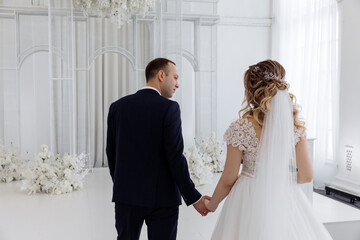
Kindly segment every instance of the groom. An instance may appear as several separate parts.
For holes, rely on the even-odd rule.
[[[178,73],[174,62],[164,58],[158,58],[151,61],[147,66],[145,72],[147,83],[145,87],[134,94],[124,97],[111,104],[108,117],[107,145],[106,150],[110,172],[113,182],[113,196],[112,200],[115,204],[115,211],[116,227],[118,234],[117,240],[128,240],[139,239],[143,221],[148,225],[148,240],[169,240],[176,239],[179,208],[181,204],[181,195],[187,205],[192,205],[204,217],[208,212],[203,201],[211,197],[201,195],[196,189],[189,175],[187,162],[183,154],[183,141],[181,129],[180,109],[177,102],[169,100],[173,95],[178,87]]]

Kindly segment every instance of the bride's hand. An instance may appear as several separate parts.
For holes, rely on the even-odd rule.
[[[205,199],[204,202],[206,207],[210,212],[214,212],[216,210],[216,206],[215,208],[211,206],[211,201],[210,203],[211,199],[210,201],[207,199]]]

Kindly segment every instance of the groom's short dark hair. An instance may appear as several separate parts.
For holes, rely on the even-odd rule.
[[[162,70],[166,73],[164,74],[168,74],[168,68],[167,70],[168,63],[172,63],[172,64],[176,65],[174,62],[168,59],[164,58],[156,58],[149,62],[145,69],[146,83],[158,73],[158,71]]]

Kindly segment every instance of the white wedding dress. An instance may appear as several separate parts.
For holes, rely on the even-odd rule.
[[[263,172],[263,174],[268,175],[263,181],[255,174],[260,174],[261,170],[256,171],[259,151],[261,141],[257,139],[255,130],[251,123],[245,118],[241,118],[231,124],[224,136],[226,143],[238,148],[243,152],[243,165],[242,170],[226,199],[211,238],[213,240],[328,240],[332,239],[330,235],[322,224],[313,215],[312,208],[306,197],[297,184],[279,186],[282,182],[274,183],[268,183],[279,177]],[[292,128],[293,136],[293,145],[297,144],[302,136],[299,130]],[[271,169],[272,164],[276,167],[276,162],[274,159],[275,164],[270,162],[266,169]],[[279,170],[275,169],[273,174],[281,174]],[[269,147],[278,146],[269,143]],[[288,174],[290,171],[284,171]],[[289,189],[285,188],[290,185]],[[283,181],[280,177],[279,181]]]

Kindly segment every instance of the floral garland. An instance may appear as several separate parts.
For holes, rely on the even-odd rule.
[[[112,22],[116,22],[119,28],[125,23],[130,22],[131,16],[134,15],[139,14],[143,16],[147,15],[151,8],[153,8],[154,2],[153,0],[73,0],[73,4],[75,8],[79,8],[86,16],[90,14],[98,15],[102,17],[109,16]]]
[[[71,155],[65,154],[61,157],[59,155],[55,155],[49,152],[47,144],[41,146],[42,151],[35,156],[35,162],[34,166],[24,172],[24,178],[21,190],[27,190],[29,194],[33,194],[42,192],[47,193],[60,194],[67,193],[83,188],[83,179],[89,170],[85,168],[88,157],[84,154],[76,155]]]
[[[8,183],[14,181],[20,180],[24,179],[22,173],[25,168],[27,162],[29,161],[26,155],[22,154],[19,153],[15,147],[11,143],[10,147],[5,147],[4,145],[0,144],[0,182],[4,182]]]

